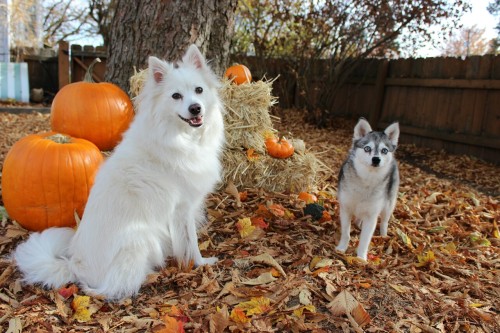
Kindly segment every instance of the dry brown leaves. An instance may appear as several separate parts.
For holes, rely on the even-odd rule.
[[[150,276],[137,297],[117,303],[109,303],[94,297],[86,297],[74,285],[54,292],[20,284],[20,274],[10,264],[8,257],[15,245],[28,234],[2,214],[0,240],[0,330],[14,332],[18,329],[36,332],[282,332],[498,332],[500,284],[498,239],[500,168],[474,159],[432,152],[403,144],[400,150],[401,187],[398,204],[386,238],[374,236],[368,264],[353,258],[358,231],[354,230],[351,246],[345,256],[334,251],[338,236],[338,210],[335,196],[336,175],[350,145],[354,121],[340,120],[335,128],[318,130],[304,123],[299,113],[291,110],[277,110],[283,122],[275,126],[283,135],[289,132],[305,141],[307,147],[315,152],[333,171],[322,174],[320,188],[313,190],[331,217],[318,222],[303,214],[305,203],[297,198],[298,193],[270,193],[254,188],[221,191],[209,197],[207,211],[211,223],[200,235],[200,247],[205,256],[217,255],[221,261],[212,267],[180,268],[170,261],[159,273]],[[16,139],[31,132],[48,129],[48,115],[22,115],[0,114],[0,154],[2,162],[6,152]],[[409,154],[420,157],[416,168],[414,158],[404,159]]]

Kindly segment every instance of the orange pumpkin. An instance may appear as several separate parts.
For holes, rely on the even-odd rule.
[[[249,69],[244,65],[240,64],[236,64],[228,68],[225,73],[225,77],[229,79],[233,82],[238,85],[246,83],[250,83],[252,81],[252,77]]]
[[[286,139],[282,138],[280,139],[276,137],[271,136],[265,140],[265,144],[269,155],[273,157],[282,159],[287,158],[293,155],[294,151],[293,145],[289,143]]]
[[[92,185],[97,171],[103,160],[100,150],[92,143],[86,140],[74,138],[52,132],[47,132],[25,136],[14,144],[5,158],[2,174],[2,195],[5,208],[10,217],[28,230],[40,231],[50,227],[72,227],[76,225],[75,212],[81,217]]]
[[[72,83],[65,86],[56,94],[51,107],[51,129],[56,132],[68,134],[73,137],[86,139],[92,142],[100,149],[104,151],[111,150],[116,146],[121,139],[124,131],[129,127],[134,115],[133,106],[127,94],[117,86],[111,83],[94,83],[91,76],[95,61],[89,67],[84,81]]]

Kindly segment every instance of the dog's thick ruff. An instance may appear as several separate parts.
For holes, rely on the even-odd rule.
[[[342,252],[347,250],[350,238],[351,219],[355,219],[361,228],[357,256],[366,261],[370,242],[375,230],[378,217],[381,219],[380,234],[386,237],[389,220],[395,207],[399,185],[399,175],[397,163],[393,155],[396,148],[399,136],[399,125],[395,123],[391,125],[383,132],[373,132],[368,122],[364,119],[360,119],[354,130],[353,145],[346,160],[341,167],[338,178],[338,197],[341,227],[341,238],[336,249]]]
[[[136,294],[149,273],[164,265],[166,257],[171,256],[182,262],[193,260],[195,265],[214,264],[218,258],[203,258],[198,247],[197,229],[204,221],[203,205],[207,194],[213,190],[221,175],[221,164],[219,160],[224,140],[222,104],[218,96],[219,81],[208,67],[204,58],[195,46],[191,46],[180,63],[174,65],[153,57],[149,59],[149,78],[137,100],[137,113],[133,122],[114,152],[102,166],[97,175],[80,224],[77,230],[52,228],[33,235],[16,249],[14,258],[26,282],[56,288],[68,282],[77,282],[89,293],[104,295],[107,299],[116,300]]]

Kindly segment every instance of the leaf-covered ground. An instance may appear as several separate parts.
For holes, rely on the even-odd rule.
[[[27,232],[1,214],[0,249],[0,331],[11,332],[73,332],[407,332],[499,332],[500,261],[498,225],[500,221],[500,168],[466,156],[456,156],[401,144],[398,153],[401,176],[399,200],[386,238],[378,236],[373,237],[368,264],[353,258],[359,229],[353,228],[350,250],[344,256],[334,250],[339,235],[337,202],[335,197],[337,173],[350,145],[354,122],[340,119],[334,128],[320,130],[304,123],[300,114],[292,110],[275,110],[283,121],[275,126],[284,134],[303,139],[309,149],[315,152],[329,169],[322,172],[319,187],[313,191],[327,212],[319,221],[303,214],[306,203],[298,198],[298,193],[270,193],[254,188],[222,191],[211,196],[206,205],[210,223],[200,236],[200,247],[205,256],[219,256],[220,262],[211,267],[179,267],[173,262],[148,279],[137,297],[117,303],[108,303],[94,297],[87,297],[75,286],[49,291],[21,284],[19,274],[7,259],[16,244],[27,236]],[[48,129],[48,114],[0,114],[0,167],[10,146],[23,135]]]

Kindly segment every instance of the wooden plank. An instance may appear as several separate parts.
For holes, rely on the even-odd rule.
[[[369,122],[374,126],[378,126],[378,123],[382,114],[382,110],[384,101],[385,93],[385,82],[388,73],[389,63],[387,60],[383,60],[378,64],[378,69],[375,87],[374,89],[375,99],[372,110],[370,110]]]
[[[462,89],[483,89],[500,90],[500,80],[487,80],[481,79],[477,80],[469,79],[429,79],[407,78],[387,78],[386,85],[391,86],[423,87],[432,88],[439,88]]]
[[[404,125],[400,124],[400,129],[401,133],[409,134],[439,140],[465,144],[496,149],[500,149],[500,137],[491,137],[471,135],[470,134],[452,133],[445,132],[435,129],[419,128],[419,127]],[[381,126],[386,128],[390,123],[382,123]]]
[[[58,55],[58,75],[59,89],[70,83],[70,79],[69,75],[70,73],[69,68],[70,64],[69,59],[69,44],[64,41],[59,42]]]

